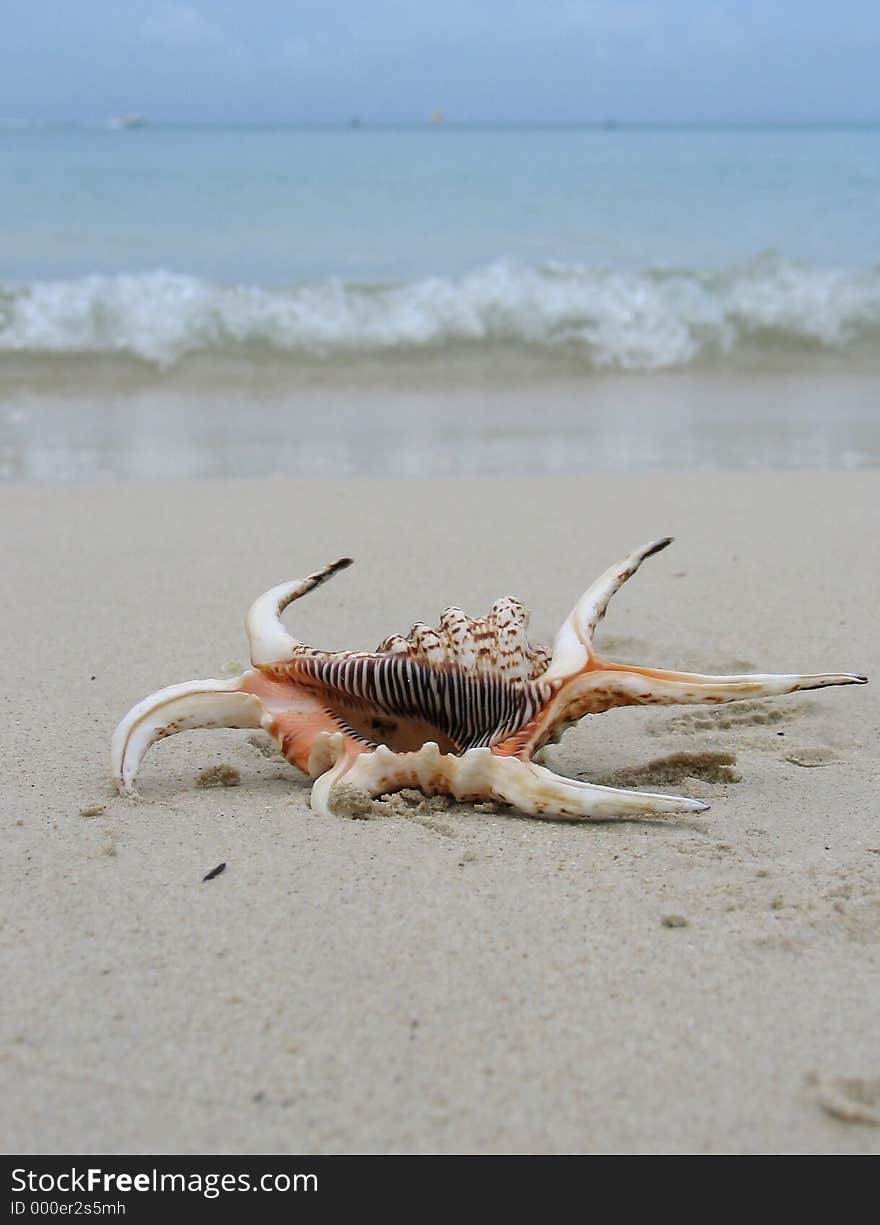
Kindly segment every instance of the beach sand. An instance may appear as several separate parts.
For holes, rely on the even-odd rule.
[[[108,738],[129,705],[165,683],[219,674],[246,655],[243,613],[263,589],[347,553],[359,564],[291,611],[297,634],[319,646],[365,648],[454,602],[479,615],[499,594],[514,593],[533,609],[533,639],[547,641],[587,582],[633,546],[667,532],[679,538],[615,597],[599,643],[623,660],[708,670],[878,670],[877,472],[627,473],[578,478],[408,482],[259,480],[4,486],[0,491],[3,528],[3,985],[0,1013],[2,1149],[38,1152],[880,1152],[880,949],[880,686],[837,689],[727,707],[624,710],[584,721],[549,756],[556,769],[604,783],[664,789],[709,800],[708,814],[624,823],[550,823],[462,806],[354,819],[310,815],[307,782],[245,732],[197,732],[156,746],[140,775],[141,803],[116,798],[108,778]],[[221,766],[214,778],[239,786],[197,786],[197,774]]]

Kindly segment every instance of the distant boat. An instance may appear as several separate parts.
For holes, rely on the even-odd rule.
[[[431,119],[431,125],[438,126],[442,125],[444,120],[442,110],[436,109],[432,112]]]
[[[112,130],[123,130],[139,128],[146,126],[147,122],[146,117],[140,114],[128,114],[111,118],[108,125]]]

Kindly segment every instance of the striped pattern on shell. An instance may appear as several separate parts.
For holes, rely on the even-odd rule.
[[[394,634],[382,642],[375,653],[346,652],[326,655],[309,650],[286,665],[285,673],[324,693],[328,709],[344,731],[366,745],[383,741],[378,724],[370,736],[358,714],[378,713],[386,719],[416,722],[435,730],[454,752],[492,745],[513,734],[533,718],[547,698],[548,687],[537,680],[548,666],[549,654],[543,647],[530,645],[527,637],[528,613],[517,599],[506,597],[497,601],[485,618],[471,619],[458,607],[445,608],[436,628],[417,622],[406,637]]]
[[[466,672],[453,663],[428,666],[405,654],[351,655],[325,659],[304,659],[295,669],[296,680],[303,685],[310,680],[326,695],[327,709],[345,732],[364,744],[387,742],[397,730],[396,724],[387,727],[375,720],[373,736],[366,734],[349,712],[378,713],[389,719],[423,724],[435,733],[434,738],[448,743],[447,751],[462,752],[474,747],[487,747],[504,740],[533,719],[547,698],[549,687],[538,681],[517,681],[490,673]]]

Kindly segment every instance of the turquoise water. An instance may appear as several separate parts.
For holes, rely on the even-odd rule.
[[[871,466],[880,462],[880,127],[472,127],[346,128],[148,126],[142,129],[0,128],[0,479],[275,472],[328,475],[546,472],[659,466]]]
[[[740,264],[769,249],[795,261],[826,267],[865,268],[880,258],[880,128],[292,128],[147,127],[133,130],[0,130],[0,171],[3,187],[0,278],[25,280],[164,269],[223,282],[276,286],[336,276],[351,282],[403,282],[431,276],[456,276],[503,258],[535,266],[554,261],[597,268],[635,270],[658,264],[697,270]]]
[[[314,360],[349,353],[512,345],[579,358],[583,369],[662,370],[775,350],[872,354],[880,333],[880,128],[420,127],[416,128],[148,127],[130,130],[59,128],[0,130],[0,352],[123,354],[165,368],[192,353],[267,351]]]

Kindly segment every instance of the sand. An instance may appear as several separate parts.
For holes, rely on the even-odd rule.
[[[432,816],[408,798],[366,819],[312,817],[305,781],[247,732],[194,733],[156,746],[143,767],[140,804],[115,797],[108,781],[108,742],[114,724],[134,701],[165,683],[223,673],[246,654],[242,620],[250,600],[269,585],[346,553],[360,564],[294,610],[302,637],[328,647],[366,647],[455,601],[477,615],[499,594],[515,593],[534,609],[533,637],[547,640],[582,588],[600,569],[646,537],[676,533],[674,549],[651,561],[615,600],[601,638],[608,655],[675,668],[879,671],[876,473],[771,472],[417,483],[253,481],[4,486],[0,491],[3,544],[2,992],[0,1010],[2,1149],[57,1152],[880,1152],[880,825],[878,821],[880,683],[726,707],[619,711],[585,721],[550,752],[554,767],[595,781],[664,787],[710,801],[706,815],[624,823],[553,824],[454,804]]]

